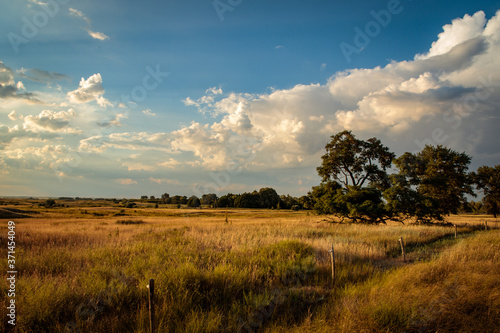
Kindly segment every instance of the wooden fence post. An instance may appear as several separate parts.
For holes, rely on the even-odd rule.
[[[487,221],[485,221],[485,231],[487,231],[488,230]]]
[[[155,308],[154,295],[154,279],[150,279],[149,282],[148,289],[149,287],[149,309],[150,329],[150,333],[154,333],[156,332],[155,321],[155,311],[154,306]]]
[[[405,258],[404,244],[403,237],[400,237],[399,241],[401,245],[401,247],[403,259],[404,263],[406,261]]]
[[[455,240],[457,237],[457,224],[453,225],[455,226]]]
[[[335,283],[336,272],[335,269],[335,257],[334,253],[333,242],[331,245],[331,250],[329,250],[329,251],[331,255],[332,273],[332,281],[334,285]]]

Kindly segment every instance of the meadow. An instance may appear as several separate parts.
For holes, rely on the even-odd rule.
[[[7,221],[14,220],[16,228],[16,267],[19,273],[16,285],[17,322],[15,332],[149,332],[148,280],[155,279],[157,332],[498,332],[500,325],[500,231],[496,228],[498,221],[489,216],[465,215],[448,217],[448,221],[458,225],[456,239],[454,226],[405,224],[371,225],[337,223],[307,211],[234,209],[193,209],[159,206],[139,202],[135,208],[129,208],[107,201],[67,201],[60,207],[49,208],[38,205],[36,200],[5,200],[0,208],[1,257],[7,259]],[[7,282],[2,283],[2,331],[7,330]],[[334,244],[336,276],[333,282],[330,251]],[[401,257],[400,236],[405,241],[406,261]],[[8,269],[6,260],[2,259],[0,267],[5,276]]]

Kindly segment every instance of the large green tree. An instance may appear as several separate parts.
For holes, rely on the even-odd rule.
[[[322,164],[317,170],[323,181],[309,195],[316,211],[323,214],[332,214],[355,221],[376,222],[383,222],[390,219],[401,221],[411,217],[419,221],[442,220],[444,215],[455,214],[467,203],[466,195],[475,195],[472,186],[476,178],[479,187],[486,190],[484,202],[493,212],[498,212],[499,204],[498,195],[486,195],[490,193],[498,193],[498,178],[494,179],[495,171],[484,168],[474,178],[467,172],[471,159],[467,154],[457,152],[442,146],[426,146],[422,151],[415,153],[406,153],[394,160],[395,155],[376,138],[372,138],[365,141],[357,139],[350,131],[343,131],[331,137],[331,141],[326,146],[326,153],[322,158]],[[387,171],[393,161],[399,170],[398,173],[388,176]]]
[[[387,170],[390,166],[395,155],[376,138],[371,138],[365,141],[356,138],[351,131],[343,131],[331,137],[331,141],[325,146],[326,154],[322,156],[322,165],[316,169],[323,180],[320,186],[313,188],[311,195],[314,205],[314,209],[319,213],[336,215],[342,218],[347,218],[355,221],[371,222],[369,223],[382,222],[390,217],[384,207],[384,203],[382,199],[382,191],[388,188],[390,184]]]
[[[473,179],[468,172],[468,168],[471,159],[466,153],[460,153],[440,145],[436,146],[426,145],[423,150],[417,153],[406,153],[393,161],[399,170],[398,174],[392,177],[392,187],[385,192],[390,204],[401,204],[409,215],[414,215],[419,220],[433,218],[442,219],[442,215],[456,214],[462,205],[467,202],[465,194],[475,195],[472,187]]]
[[[486,210],[489,214],[493,214],[495,219],[500,212],[500,165],[496,165],[495,167],[482,166],[478,168],[477,172],[473,174],[474,180],[478,189],[483,190],[484,195],[483,199],[483,203]]]

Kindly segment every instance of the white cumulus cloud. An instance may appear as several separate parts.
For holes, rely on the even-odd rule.
[[[454,47],[462,43],[479,36],[483,33],[486,22],[485,13],[480,10],[471,16],[466,14],[463,18],[454,19],[451,24],[448,24],[443,27],[443,32],[438,35],[438,40],[432,43],[432,45],[428,53],[424,55],[417,55],[415,59],[424,59],[447,53]]]
[[[59,111],[59,112],[48,110],[44,110],[36,116],[30,115],[24,117],[24,121],[23,128],[30,131],[35,132],[45,131],[52,132],[76,132],[78,131],[69,127],[71,119],[76,118],[76,112],[70,108],[68,111]]]
[[[362,137],[376,136],[393,143],[396,150],[412,150],[418,148],[419,142],[445,143],[474,151],[482,144],[478,133],[485,131],[483,117],[491,118],[500,104],[500,95],[496,94],[500,84],[500,11],[488,21],[483,12],[464,16],[443,27],[443,31],[425,55],[418,55],[412,60],[398,62],[394,61],[383,67],[348,70],[334,74],[326,84],[298,85],[292,88],[261,95],[236,93],[214,95],[209,89],[206,95],[196,99],[186,98],[185,105],[197,107],[200,112],[215,115],[223,115],[222,120],[211,124],[194,124],[174,133],[177,138],[173,143],[177,149],[192,151],[199,158],[201,164],[212,169],[223,168],[231,164],[236,154],[229,149],[228,138],[251,139],[250,149],[255,152],[253,161],[246,166],[275,168],[302,165],[317,165],[318,158],[330,136],[344,129],[350,129]],[[442,133],[444,135],[432,137],[432,133]],[[475,128],[476,134],[470,134],[471,128]]]
[[[98,73],[91,76],[87,79],[82,78],[77,89],[73,91],[67,93],[67,94],[71,103],[87,103],[92,101],[96,101],[100,106],[104,106],[111,105],[111,103],[103,97],[105,91],[102,85],[102,76]]]

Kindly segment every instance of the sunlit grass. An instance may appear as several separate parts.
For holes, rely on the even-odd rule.
[[[309,213],[272,210],[229,210],[226,223],[226,210],[149,208],[125,209],[118,207],[77,207],[39,208],[39,217],[16,220],[16,263],[18,270],[18,332],[55,332],[79,326],[83,332],[147,332],[149,328],[147,282],[155,278],[157,299],[156,308],[159,332],[234,332],[245,325],[268,332],[365,331],[418,331],[418,325],[427,325],[431,331],[446,330],[474,323],[480,329],[491,328],[491,319],[477,324],[480,309],[489,313],[487,318],[498,318],[499,274],[499,254],[498,231],[474,231],[472,227],[460,226],[458,237],[454,239],[454,228],[441,226],[330,224]],[[452,319],[426,315],[451,289],[455,285],[460,297],[445,304],[439,311]],[[334,244],[336,267],[336,284],[332,284],[329,248]],[[405,241],[407,255],[405,264],[400,255],[399,237]],[[7,240],[2,236],[1,255],[5,257]],[[467,217],[455,217],[464,225]],[[1,269],[6,272],[6,263],[2,260]],[[3,283],[1,293],[6,294],[7,288]],[[5,222],[0,232],[6,234]],[[6,315],[4,305],[0,315]]]

